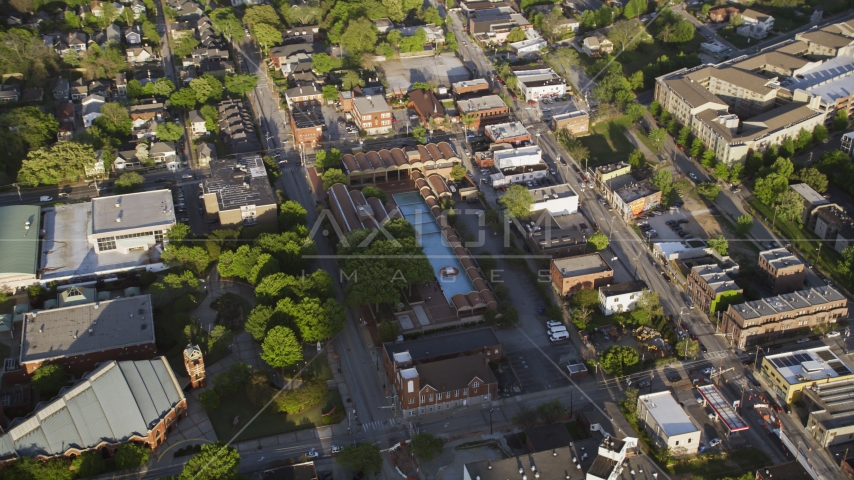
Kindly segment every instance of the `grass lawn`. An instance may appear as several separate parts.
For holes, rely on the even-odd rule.
[[[656,40],[651,43],[646,43],[642,44],[635,50],[631,52],[625,52],[617,58],[623,67],[623,73],[627,77],[651,63],[655,63],[656,60],[663,55],[670,57],[676,57],[682,52],[690,53],[693,52],[699,52],[699,46],[704,40],[700,35],[695,34],[693,39],[683,44],[666,44],[660,41]]]
[[[716,479],[729,476],[734,477],[748,471],[754,471],[766,465],[768,460],[766,455],[758,449],[748,448],[721,454],[704,454],[678,461],[666,468],[671,475],[693,475],[693,478]]]
[[[344,407],[337,389],[330,389],[324,400],[302,414],[289,415],[274,412],[275,404],[272,404],[260,413],[256,419],[235,439],[238,442],[310,428],[322,426],[321,416],[323,412],[327,412],[336,404],[339,410]],[[208,415],[218,438],[225,440],[230,439],[258,413],[258,407],[247,400],[244,395],[238,393],[221,398],[219,407]],[[239,425],[237,429],[231,427],[235,417],[239,417]]]
[[[625,136],[626,130],[632,125],[628,116],[621,116],[597,123],[592,126],[594,134],[578,138],[581,142],[590,152],[588,167],[627,159],[629,154],[636,148]]]
[[[775,230],[790,241],[793,247],[797,248],[809,262],[815,263],[818,248],[820,243],[818,237],[811,232],[805,230],[795,223],[781,220],[777,218],[774,224]],[[842,259],[841,255],[829,245],[824,245],[821,250],[821,258],[817,268],[848,289],[852,288],[851,283],[847,281],[839,269]],[[774,211],[754,197],[749,203],[761,217],[773,219]]]
[[[333,374],[329,365],[327,354],[323,352],[320,357],[314,360],[303,373],[303,379],[316,378],[324,380],[329,380],[333,379]],[[317,351],[314,345],[304,346],[304,357],[307,361],[317,355]],[[293,378],[302,366],[301,364],[284,370],[284,374],[285,378]]]
[[[718,33],[724,38],[737,48],[742,49],[749,47],[752,44],[748,42],[748,38],[737,34],[735,28],[731,26],[727,26],[719,31]],[[754,44],[757,42],[753,42]]]
[[[634,131],[635,136],[640,139],[643,144],[650,150],[654,153],[658,153],[658,148],[654,145],[642,129],[636,128]],[[658,161],[658,158],[655,158],[654,161]]]

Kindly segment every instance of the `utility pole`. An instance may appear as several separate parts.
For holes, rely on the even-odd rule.
[[[847,447],[841,461],[840,462],[840,467],[841,469],[844,463],[847,457],[847,453],[849,449]]]
[[[820,240],[819,242],[819,246],[817,250],[818,251],[816,260],[815,265],[816,269],[820,268],[819,267],[820,257],[820,252],[823,245],[823,244]]]
[[[493,425],[492,418],[493,408],[491,408],[489,409],[490,427],[490,435],[494,434],[493,433]]]

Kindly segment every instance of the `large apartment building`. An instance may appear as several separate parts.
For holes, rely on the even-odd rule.
[[[770,250],[759,252],[758,265],[762,279],[767,283],[774,293],[790,293],[803,287],[806,273],[804,264],[800,259],[785,248],[779,248]]]
[[[391,108],[383,97],[374,95],[367,95],[363,96],[355,96],[352,101],[353,109],[353,116],[357,125],[361,130],[365,130],[370,135],[375,135],[389,133],[392,129],[392,112]]]
[[[848,312],[847,299],[831,285],[794,292],[729,306],[722,319],[721,331],[726,335],[731,336],[734,347],[741,348],[754,345],[760,341],[773,340],[790,331],[801,329],[807,330],[820,325],[834,324],[841,318],[847,318]]]

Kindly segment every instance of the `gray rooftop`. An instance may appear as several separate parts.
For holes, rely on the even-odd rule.
[[[550,200],[574,197],[578,196],[569,184],[561,184],[557,185],[544,187],[528,190],[535,203],[551,201]]]
[[[539,474],[539,480],[582,480],[591,466],[598,457],[597,453],[599,442],[593,438],[573,442],[573,447],[567,446],[550,450],[498,460],[484,460],[465,464],[464,468],[468,474],[467,479],[494,480],[521,479],[519,472],[520,467],[528,474],[530,479],[534,479],[532,465]],[[578,469],[573,461],[573,457],[579,460],[582,468]],[[607,474],[601,478],[609,478]],[[582,455],[587,452],[586,458]]]
[[[421,359],[438,357],[460,353],[488,346],[499,345],[500,342],[491,326],[472,329],[455,331],[450,333],[427,335],[414,340],[398,343],[390,342],[383,344],[388,356],[391,357],[396,353],[408,351],[411,358],[416,362]]]
[[[166,229],[175,223],[174,209],[171,192],[165,189],[151,191],[95,198],[91,201],[92,207],[92,233],[97,234],[149,227],[160,229]]]
[[[800,259],[785,248],[780,248],[759,252],[760,257],[764,258],[766,262],[772,265],[777,270],[800,265],[803,270],[803,263]]]
[[[813,206],[826,204],[830,203],[818,192],[805,183],[800,183],[798,184],[790,185],[790,188],[796,192]]]
[[[358,113],[362,115],[377,113],[391,112],[391,109],[385,99],[381,96],[372,95],[374,96],[358,96],[353,98],[354,106]]]
[[[149,430],[162,420],[165,415],[184,399],[184,395],[165,357],[157,357],[151,360],[108,362],[89,373],[76,385],[62,392],[62,396],[47,404],[41,404],[35,412],[25,419],[16,420],[5,435],[0,436],[0,458],[6,459],[17,456],[51,456],[64,454],[71,448],[82,450],[96,447],[103,442],[118,443],[127,441],[133,436],[147,436]]]
[[[744,319],[751,319],[781,313],[797,311],[801,309],[833,302],[844,301],[845,297],[832,286],[824,286],[766,298],[735,305],[728,307],[734,310]]]
[[[462,113],[474,113],[494,109],[507,109],[507,106],[501,98],[497,95],[488,95],[480,97],[463,100],[459,100],[457,103],[458,107]]]
[[[484,128],[485,132],[496,141],[508,140],[514,138],[522,136],[529,136],[529,132],[525,128],[521,122],[510,122],[492,125],[489,125]]]
[[[149,295],[142,295],[68,307],[40,311],[28,314],[24,323],[21,344],[20,362],[23,363],[54,358],[71,356],[141,344],[153,343],[155,339],[151,301]]]
[[[693,424],[691,420],[669,391],[662,391],[639,396],[639,403],[643,404],[649,413],[668,437],[676,435],[680,435],[700,430]]]
[[[616,189],[614,193],[616,194],[627,204],[639,199],[652,195],[660,191],[648,181],[644,180],[639,182],[624,186],[624,187]]]
[[[600,287],[599,291],[607,297],[635,292],[641,292],[645,289],[649,289],[647,285],[643,280],[635,280],[627,282],[613,284],[606,287]]]
[[[743,289],[738,286],[718,264],[695,265],[692,269],[718,294],[728,291],[740,291]]]
[[[589,254],[562,258],[552,259],[552,262],[561,273],[563,277],[572,277],[600,272],[604,272],[611,271],[611,268],[599,253]]]
[[[204,194],[216,193],[220,211],[238,209],[243,206],[253,205],[258,206],[276,204],[276,197],[270,185],[262,158],[258,156],[248,156],[235,160],[215,160],[210,163],[211,177],[204,180]]]

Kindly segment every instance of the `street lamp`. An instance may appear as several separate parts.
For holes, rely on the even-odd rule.
[[[489,409],[490,427],[490,435],[494,434],[493,433],[493,427],[492,418],[493,408],[491,408]]]
[[[819,245],[819,246],[817,249],[817,256],[815,264],[816,268],[819,268],[820,256],[821,246],[822,248],[823,244],[820,240]]]

